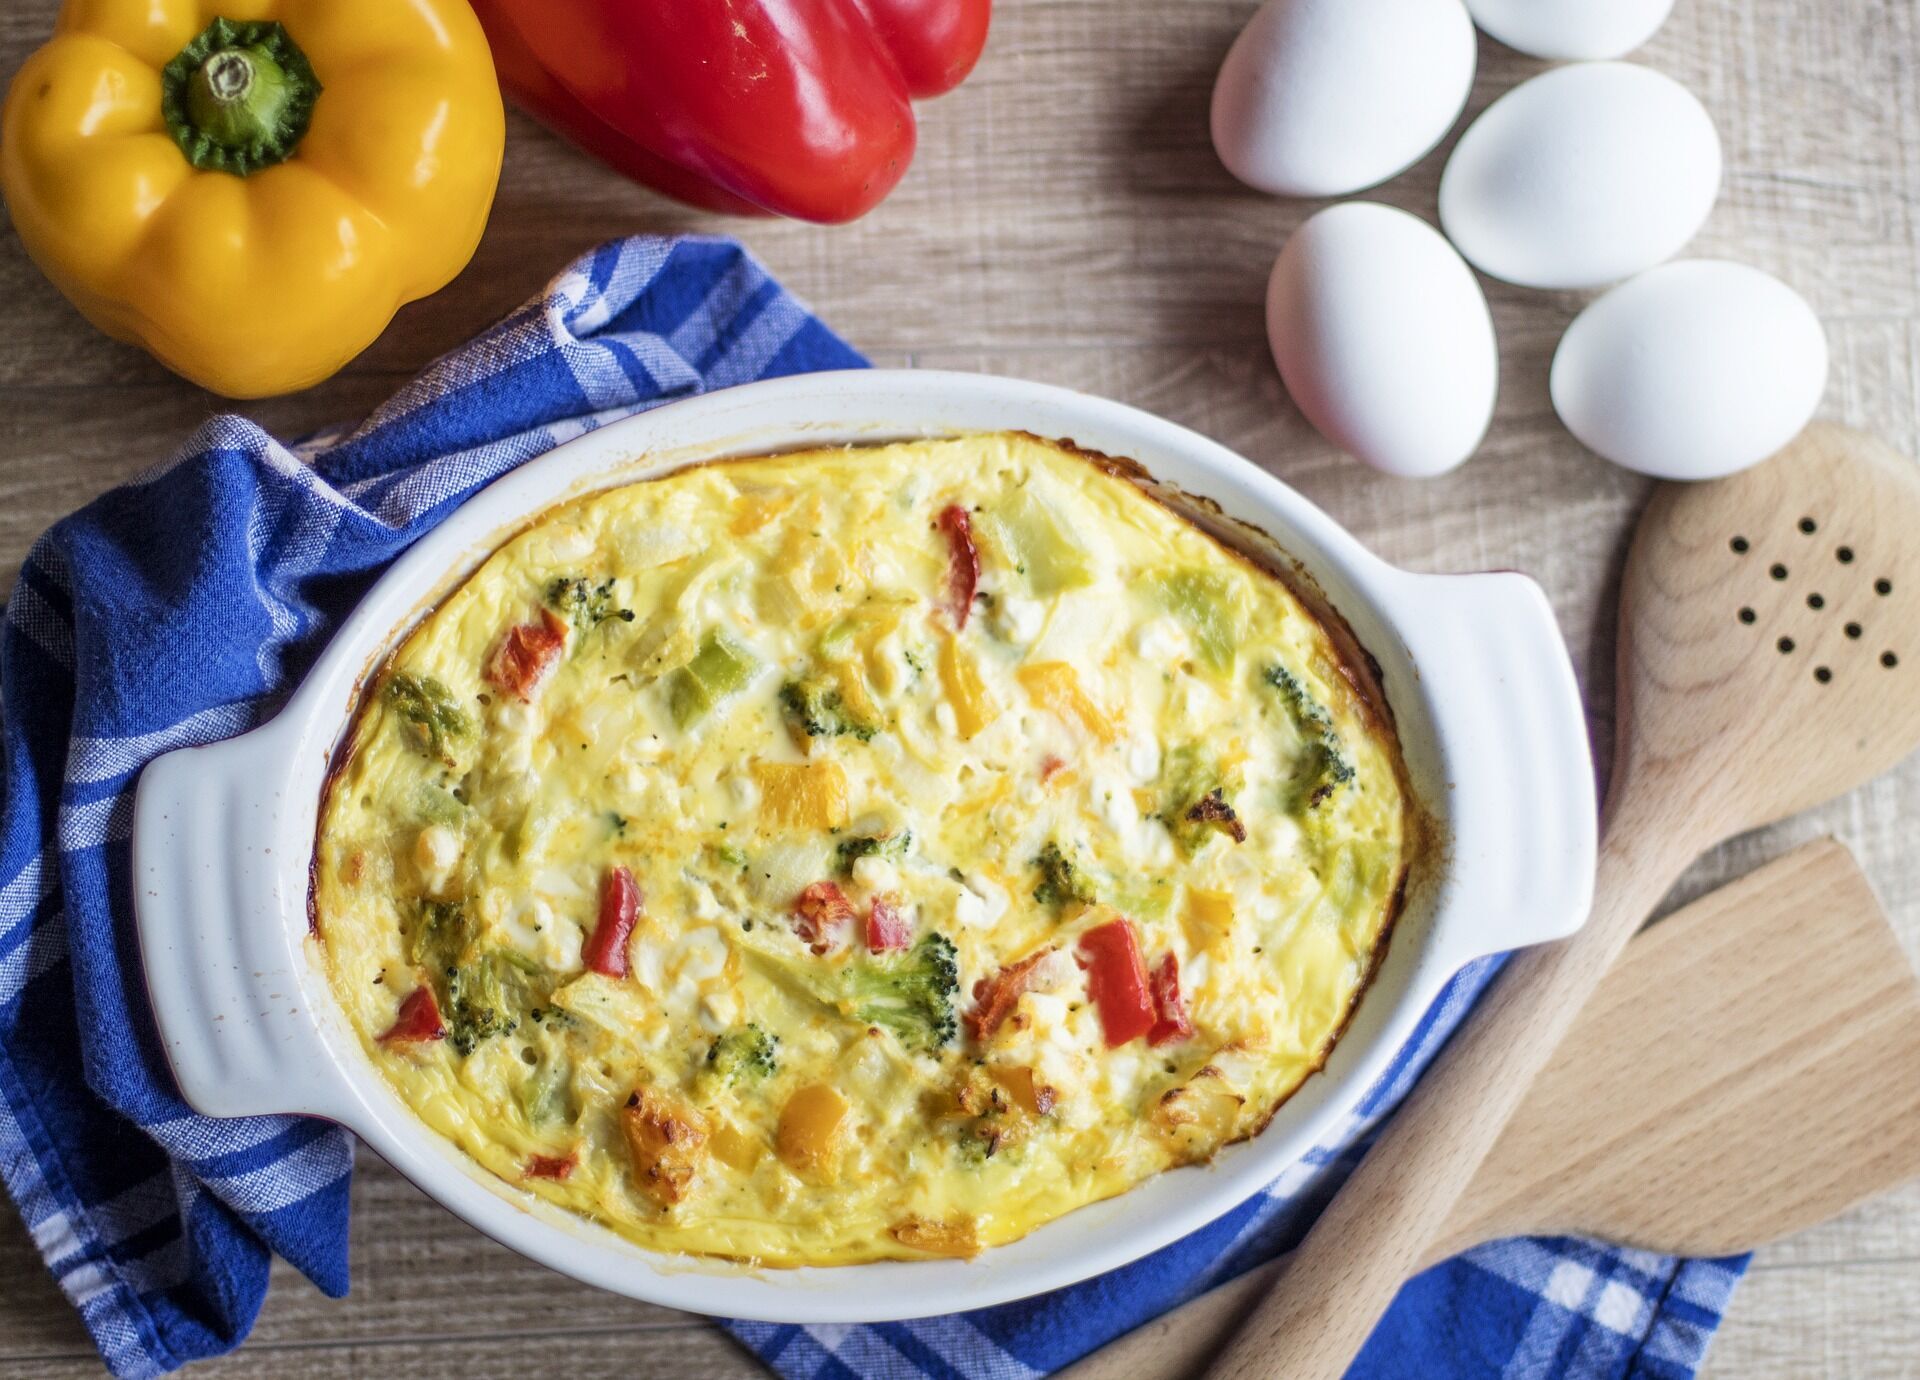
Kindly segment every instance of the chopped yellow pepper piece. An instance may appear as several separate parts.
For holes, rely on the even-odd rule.
[[[1100,708],[1086,693],[1073,666],[1064,662],[1046,662],[1023,665],[1015,674],[1035,703],[1063,718],[1078,723],[1087,732],[1103,743],[1112,743],[1118,735],[1118,727],[1113,717]]]
[[[976,665],[959,646],[956,638],[949,634],[943,640],[940,652],[940,673],[949,703],[952,707],[961,736],[969,740],[999,716],[1000,709],[981,677]]]
[[[843,1126],[850,1108],[849,1100],[829,1083],[814,1083],[799,1088],[789,1098],[780,1115],[776,1132],[776,1145],[781,1160],[798,1175],[817,1182],[832,1180]]]
[[[1234,919],[1234,899],[1231,893],[1190,888],[1186,891],[1181,923],[1190,948],[1198,952],[1207,952],[1223,947],[1231,938]]]
[[[742,1131],[730,1121],[722,1120],[712,1134],[713,1149],[717,1158],[735,1170],[744,1173],[751,1171],[762,1155],[763,1145],[759,1138]]]
[[[755,762],[750,770],[761,792],[761,810],[773,823],[792,828],[826,830],[844,828],[848,818],[848,798],[846,778],[839,764],[829,759],[799,763]]]

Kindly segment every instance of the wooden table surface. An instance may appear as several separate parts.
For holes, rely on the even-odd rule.
[[[1222,440],[1308,494],[1389,559],[1423,570],[1525,569],[1550,591],[1582,673],[1602,753],[1610,736],[1613,586],[1644,483],[1591,457],[1556,424],[1546,393],[1547,360],[1582,297],[1488,285],[1503,353],[1499,415],[1478,458],[1448,478],[1416,484],[1379,477],[1334,453],[1289,405],[1267,356],[1260,303],[1273,254],[1313,205],[1268,200],[1235,184],[1212,157],[1205,130],[1210,78],[1252,5],[1248,0],[1001,0],[987,57],[963,90],[925,108],[919,158],[893,198],[859,225],[834,229],[707,218],[623,183],[515,115],[494,220],[472,266],[439,296],[406,309],[379,343],[325,386],[247,409],[283,435],[361,413],[429,360],[529,295],[571,255],[611,235],[696,228],[734,232],[876,363],[982,370],[1074,386],[1141,405]],[[1809,298],[1828,326],[1834,367],[1823,414],[1878,432],[1911,455],[1920,447],[1920,10],[1912,0],[1686,0],[1643,56],[1699,93],[1717,120],[1727,155],[1723,196],[1694,252],[1743,259],[1780,275]],[[577,1287],[490,1244],[364,1154],[354,1191],[354,1295],[332,1304],[282,1267],[250,1344],[206,1374],[458,1376],[563,1361],[568,1375],[752,1376],[756,1364],[703,1321]],[[47,523],[169,452],[219,402],[87,328],[4,234],[0,234],[0,587],[8,590],[28,543]],[[1920,1185],[1761,1253],[1706,1366],[1714,1377],[1898,1377],[1920,1371]],[[1730,844],[1695,868],[1682,889],[1693,895],[1816,833],[1835,832],[1856,849],[1912,955],[1920,953],[1920,867],[1910,846],[1920,811],[1920,762],[1817,814]],[[99,1362],[11,1212],[0,1211],[0,1374],[96,1375]],[[0,15],[0,74],[9,75],[50,26],[57,0],[11,0]],[[1484,41],[1470,113],[1544,66]],[[1376,196],[1431,218],[1444,148]]]

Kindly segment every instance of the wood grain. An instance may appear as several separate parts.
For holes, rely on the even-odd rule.
[[[1920,987],[1857,866],[1840,845],[1824,841],[1806,846],[1705,897],[1635,938],[1539,1077],[1427,1254],[1427,1262],[1510,1235],[1589,1235],[1667,1254],[1726,1255],[1751,1249],[1920,1176]],[[1278,1261],[1216,1288],[1061,1372],[1060,1380],[1181,1380],[1205,1366],[1283,1267]]]
[[[1865,433],[1820,422],[1764,465],[1708,484],[1661,484],[1637,526],[1622,580],[1617,688],[1620,715],[1590,918],[1571,939],[1521,952],[1447,1045],[1295,1252],[1294,1260],[1208,1371],[1209,1380],[1338,1380],[1435,1240],[1540,1072],[1626,945],[1674,881],[1705,848],[1849,793],[1920,749],[1920,701],[1906,644],[1920,617],[1920,467]]]
[[[1253,0],[1000,0],[988,53],[973,81],[924,110],[921,153],[896,195],[862,224],[836,229],[715,219],[682,210],[619,181],[514,116],[497,214],[473,266],[447,291],[405,310],[380,342],[328,385],[248,410],[282,435],[360,413],[420,365],[529,293],[568,256],[610,234],[692,228],[735,232],[846,336],[885,362],[982,369],[1081,387],[1145,406],[1210,433],[1293,483],[1387,557],[1419,569],[1524,568],[1547,587],[1575,652],[1603,755],[1611,730],[1612,594],[1628,527],[1646,486],[1590,457],[1555,424],[1546,397],[1546,362],[1582,297],[1489,286],[1503,357],[1500,404],[1489,444],[1461,472],[1425,485],[1382,480],[1332,453],[1284,399],[1261,340],[1261,289],[1276,248],[1314,205],[1270,201],[1234,185],[1207,149],[1204,112],[1212,73]],[[1727,153],[1723,197],[1693,251],[1753,261],[1803,290],[1828,324],[1835,363],[1825,413],[1876,432],[1910,455],[1920,444],[1920,9],[1881,0],[1683,0],[1643,59],[1694,87],[1717,119]],[[158,458],[220,404],[88,329],[0,232],[0,592],[40,529]],[[1909,1192],[1765,1252],[1709,1362],[1708,1374],[1749,1377],[1907,1375],[1920,1348],[1920,1192]],[[1920,768],[1910,766],[1843,802],[1720,848],[1683,878],[1674,900],[1696,896],[1802,840],[1836,832],[1863,861],[1911,955],[1920,954],[1920,862],[1911,855],[1912,820],[1920,817]],[[329,1306],[278,1274],[259,1338],[227,1367],[241,1371],[290,1306],[311,1322],[309,1337],[351,1336],[369,1370],[379,1335],[432,1335],[443,1303],[401,1272],[382,1277],[384,1334],[360,1312],[376,1285],[362,1268],[355,1301]],[[90,1373],[79,1331],[7,1212],[0,1212],[0,1371],[11,1375],[59,1329],[66,1374]],[[8,76],[50,27],[57,0],[14,0],[0,8],[0,77]],[[413,1200],[391,1230],[485,1260],[494,1249],[424,1200]],[[1470,112],[1543,65],[1485,42]],[[664,1373],[750,1375],[753,1365],[717,1338],[704,1353],[652,1350]],[[1431,218],[1443,150],[1374,196]],[[597,1297],[557,1282],[536,1311],[546,1326],[596,1314]],[[307,1363],[277,1351],[255,1369],[296,1376]],[[391,1178],[377,1166],[362,1170],[361,1195]]]

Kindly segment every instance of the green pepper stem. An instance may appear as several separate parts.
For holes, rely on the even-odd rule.
[[[279,22],[216,19],[170,62],[162,74],[162,114],[177,144],[195,168],[245,176],[291,157],[305,133],[321,87],[308,61]]]

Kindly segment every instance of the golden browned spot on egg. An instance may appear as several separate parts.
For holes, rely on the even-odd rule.
[[[645,1087],[633,1091],[622,1111],[621,1123],[628,1147],[636,1186],[659,1206],[668,1209],[684,1200],[693,1189],[708,1137],[705,1121],[698,1112],[675,1098]]]

